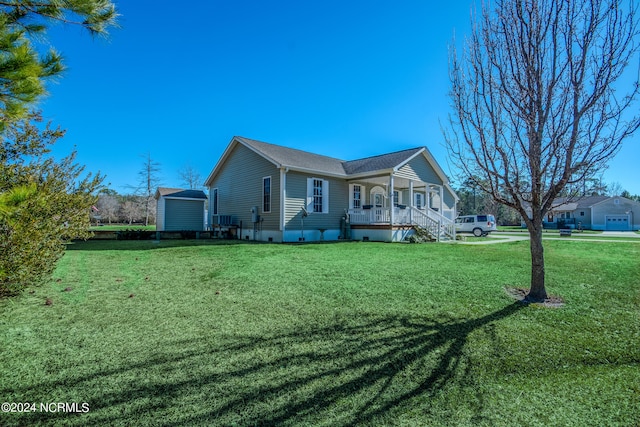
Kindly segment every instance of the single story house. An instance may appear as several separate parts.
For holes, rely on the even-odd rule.
[[[241,239],[280,242],[291,242],[348,239],[380,241],[401,241],[420,228],[435,240],[454,239],[457,197],[443,171],[427,148],[421,147],[348,161],[236,136],[230,142],[205,182],[209,192],[209,228]]]
[[[157,208],[156,215],[156,231],[205,231],[207,222],[206,216],[207,196],[202,190],[187,190],[183,189],[159,187],[155,194],[156,204]]]
[[[578,228],[595,230],[624,231],[640,229],[640,203],[620,196],[586,196],[577,198],[559,198],[554,201],[552,208],[548,213],[545,224],[552,228]]]

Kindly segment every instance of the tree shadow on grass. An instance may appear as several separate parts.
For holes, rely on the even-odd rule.
[[[491,324],[512,315],[524,305],[516,303],[495,312],[470,320],[371,315],[336,320],[322,327],[303,327],[294,331],[276,332],[262,337],[248,336],[204,337],[200,339],[168,342],[151,358],[74,378],[65,378],[28,387],[55,392],[61,388],[75,395],[85,395],[92,409],[88,414],[55,414],[29,413],[13,419],[19,425],[58,422],[68,425],[141,425],[181,426],[204,425],[263,425],[322,424],[342,426],[377,424],[384,420],[389,423],[402,414],[428,411],[428,400],[447,387],[472,383],[470,361],[465,359],[464,348],[472,332],[487,327],[490,336]]]

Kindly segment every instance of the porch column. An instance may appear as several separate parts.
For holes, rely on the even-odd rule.
[[[413,186],[413,182],[411,179],[409,182],[409,199],[410,203],[409,204],[410,208],[409,213],[410,219],[410,223],[413,224],[413,213],[414,201]]]
[[[444,215],[443,210],[444,205],[443,202],[443,198],[444,194],[443,190],[444,188],[442,184],[439,188],[440,206],[439,211],[441,215]]]
[[[395,218],[394,211],[394,198],[393,200],[394,192],[394,177],[392,173],[390,176],[389,185],[390,217],[390,222],[392,226],[394,223]]]
[[[430,184],[426,184],[425,190],[426,188],[426,195],[425,193],[426,198],[425,205],[427,209],[431,209],[431,186]]]

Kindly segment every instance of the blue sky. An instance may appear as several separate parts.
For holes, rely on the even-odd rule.
[[[48,86],[50,95],[39,104],[44,116],[68,131],[53,152],[60,157],[77,148],[79,162],[93,172],[101,171],[112,189],[127,194],[136,185],[145,152],[160,164],[162,185],[183,187],[177,171],[188,164],[206,178],[234,134],[349,160],[419,146],[427,146],[450,175],[440,124],[445,122],[449,111],[448,46],[454,34],[461,40],[468,32],[471,1],[428,2],[423,0],[397,1],[197,1],[178,4],[166,1],[139,0],[118,2],[121,28],[113,29],[108,40],[95,39],[75,27],[56,25],[48,34],[49,43],[65,56],[68,69],[64,76]],[[603,177],[606,182],[618,182],[633,194],[640,194],[637,167],[640,151],[637,135],[625,145]]]

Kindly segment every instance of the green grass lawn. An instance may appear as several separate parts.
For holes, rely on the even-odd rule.
[[[106,225],[92,226],[90,228],[91,231],[116,231],[133,230],[137,230],[156,231],[156,225],[147,225],[149,226],[134,224],[130,225],[122,224],[115,224],[111,225],[105,224]]]
[[[353,425],[452,426],[638,426],[640,414],[640,245],[630,243],[583,243],[552,241],[546,243],[548,292],[564,297],[566,305],[559,309],[519,305],[509,298],[503,287],[527,287],[529,271],[528,241],[488,245],[355,243],[291,245],[190,241],[96,241],[70,245],[49,285],[0,302],[0,394],[2,402],[87,402],[89,413],[0,413],[0,425],[130,426],[267,425],[349,426]]]

